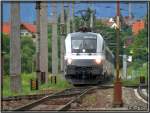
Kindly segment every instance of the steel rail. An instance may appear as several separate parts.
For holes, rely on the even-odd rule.
[[[85,88],[69,88],[71,89],[66,89],[62,91],[57,92],[49,95],[47,95],[41,98],[30,103],[17,108],[12,111],[22,111],[29,110],[34,107],[48,100],[53,99],[66,97],[73,96],[80,94],[82,92],[79,90],[83,90]],[[76,92],[71,91],[73,90]],[[69,90],[69,94],[68,92]]]
[[[138,94],[146,101],[148,101],[148,96],[143,93],[142,89],[146,87],[145,85],[141,85],[141,83],[137,89]]]
[[[29,99],[36,99],[46,95],[53,94],[51,93],[47,93],[45,94],[40,94],[26,95],[14,96],[2,97],[2,101],[11,101],[16,100]]]
[[[54,94],[52,93],[44,93],[46,94],[42,93],[44,94],[37,94],[27,95],[13,96],[2,97],[2,99],[0,100],[5,101],[16,101],[24,99],[37,99],[47,95]],[[136,88],[140,87],[138,86],[140,85],[123,85],[123,87]],[[103,86],[101,87],[106,86],[105,88],[108,88],[106,87],[110,88],[109,87],[112,88],[113,88],[113,85],[107,85],[103,84],[105,85],[100,85],[98,86]],[[61,95],[64,96],[68,96],[66,95]],[[145,87],[147,86],[143,86],[141,87]],[[73,95],[73,94],[72,93],[72,95]]]
[[[24,99],[37,99],[47,95],[54,94],[52,93],[44,93],[46,94],[42,93],[44,94],[37,94],[27,95],[13,96],[2,97],[2,99],[0,100],[5,101],[16,101]],[[140,87],[138,86],[140,85],[123,85],[123,87],[136,88]],[[106,87],[110,88],[108,87],[113,88],[113,85],[98,85],[102,87],[105,86],[107,86],[104,88],[108,88]],[[63,95],[65,94],[61,95],[61,96],[65,96],[64,97],[68,95]],[[143,86],[141,87],[145,87],[147,86]],[[55,97],[58,98],[58,97],[59,96]],[[72,96],[74,95],[73,93]],[[71,94],[70,93],[70,95],[71,95]]]
[[[88,88],[82,91],[80,95],[76,97],[71,100],[66,104],[62,106],[57,110],[59,111],[65,111],[69,109],[70,109],[72,103],[76,101],[82,97],[90,91],[96,88],[97,87],[91,87],[93,88]]]

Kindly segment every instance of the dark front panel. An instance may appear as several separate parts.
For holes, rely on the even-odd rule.
[[[70,65],[79,66],[93,66],[97,65],[94,59],[89,59],[91,60],[87,59],[89,60],[81,59],[77,59],[79,60],[72,60],[72,64]]]

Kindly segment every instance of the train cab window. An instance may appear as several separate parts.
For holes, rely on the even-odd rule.
[[[72,52],[75,53],[79,53],[80,51],[81,49],[82,51],[83,45],[83,40],[72,40]]]
[[[77,37],[79,38],[72,37],[71,42],[72,49],[72,53],[84,53],[82,52],[87,53],[96,53],[97,43],[97,38],[88,38],[86,35],[86,38],[82,37]],[[84,52],[83,50],[84,48]]]

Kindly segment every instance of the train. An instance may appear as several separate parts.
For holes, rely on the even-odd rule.
[[[107,45],[106,41],[104,39],[101,35],[100,33],[89,32],[85,31],[77,31],[79,32],[75,32],[67,34],[65,41],[65,46],[64,65],[64,76],[66,80],[70,83],[74,85],[87,84],[97,84],[102,81],[106,80],[109,78],[113,78],[114,76],[114,56],[112,52]]]

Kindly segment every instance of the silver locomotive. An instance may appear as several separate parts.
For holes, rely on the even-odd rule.
[[[73,33],[69,33],[66,38],[65,41],[65,52],[64,61],[65,65],[64,70],[64,75],[67,80],[71,83],[75,85],[80,84],[96,84],[100,81],[102,81],[106,78],[111,77],[114,75],[114,56],[110,50],[107,46],[103,38],[99,33],[87,32],[75,32]]]

